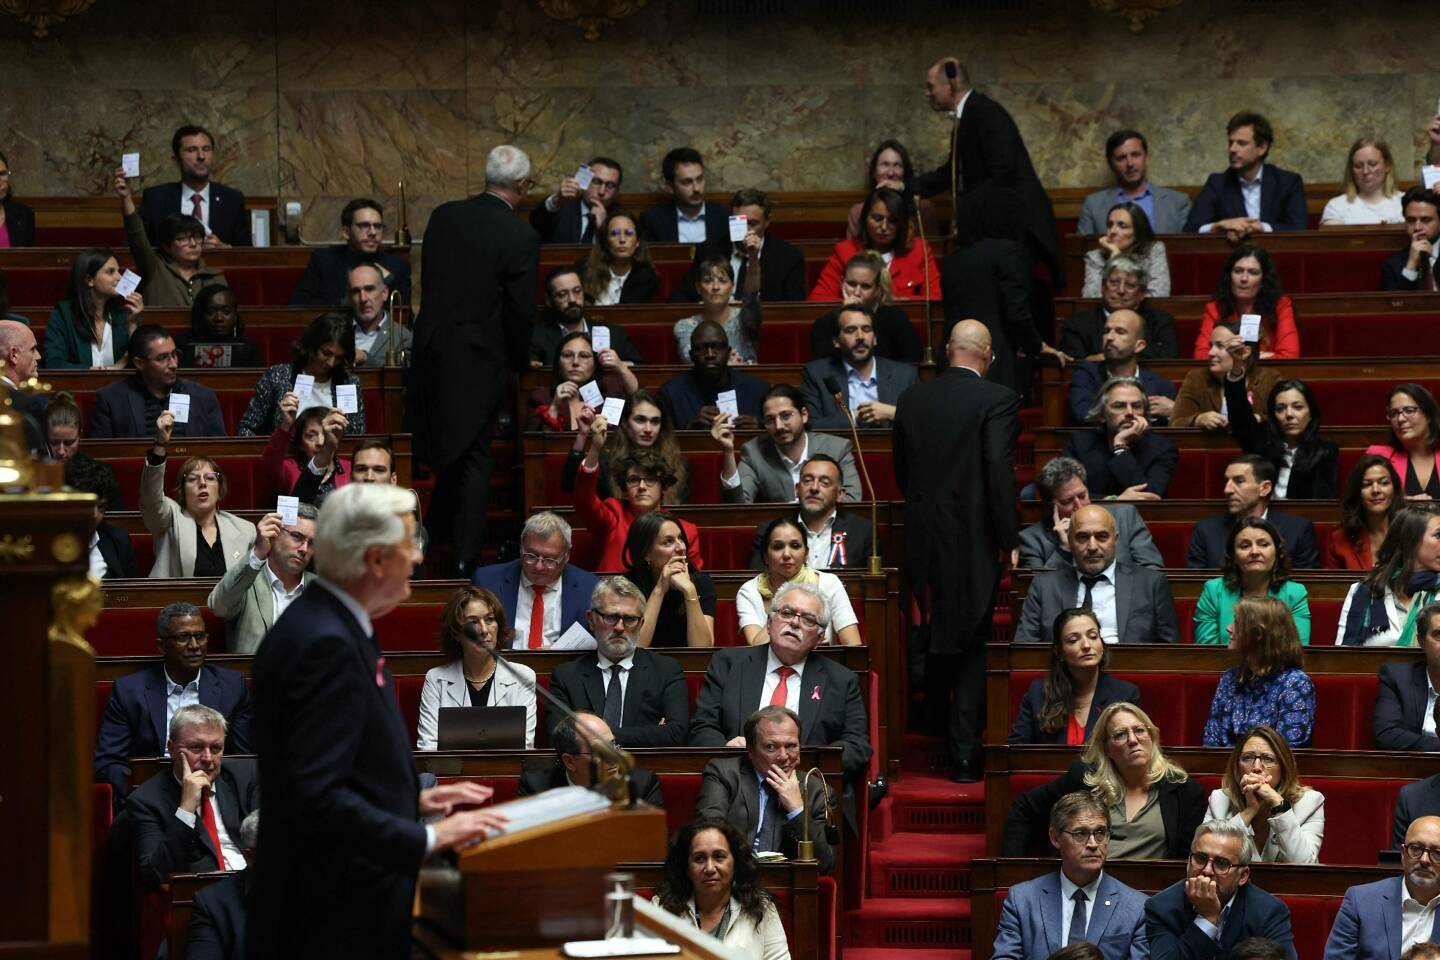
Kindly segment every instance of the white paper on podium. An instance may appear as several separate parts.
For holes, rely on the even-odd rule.
[[[597,648],[597,641],[585,628],[581,622],[577,621],[570,626],[555,642],[550,649],[555,650],[592,650]]]
[[[602,811],[610,807],[610,799],[585,787],[565,786],[493,806],[492,810],[506,817],[509,821],[505,828],[487,828],[486,835],[490,838],[521,831],[583,814]]]

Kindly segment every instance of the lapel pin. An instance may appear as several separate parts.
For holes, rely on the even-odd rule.
[[[812,690],[811,699],[817,701],[821,700],[820,688],[817,683]]]
[[[1107,900],[1105,901],[1104,902],[1104,906],[1108,907],[1111,905],[1111,901]]]
[[[377,687],[384,688],[386,684],[384,673],[385,662],[385,657],[382,656],[378,658],[375,673],[375,680]]]

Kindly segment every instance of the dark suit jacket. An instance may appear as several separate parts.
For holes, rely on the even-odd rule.
[[[411,303],[411,266],[409,262],[395,254],[382,249],[373,257],[354,252],[346,243],[313,249],[306,270],[288,300],[291,306],[312,306],[343,307],[348,305],[348,275],[352,268],[366,262],[376,263],[391,276],[387,286],[393,292],[397,290],[407,308]]]
[[[625,689],[621,727],[612,730],[617,741],[624,747],[680,747],[686,744],[689,722],[688,691],[682,669],[674,658],[643,648],[637,648]],[[605,687],[596,652],[586,652],[576,659],[557,666],[552,675],[549,691],[574,711],[604,715]]]
[[[843,534],[845,539],[845,562],[843,568],[866,568],[872,549],[872,529],[868,518],[858,513],[853,513],[837,508],[832,526],[832,534]],[[750,569],[764,570],[763,556],[764,552],[763,533],[768,523],[757,524],[749,563]],[[840,569],[825,566],[821,560],[811,557],[809,563],[813,569]]]
[[[502,199],[489,193],[443,204],[433,212],[425,232],[425,268],[422,274],[422,307],[414,328],[413,376],[407,395],[418,456],[436,470],[448,469],[491,426],[503,400],[513,401],[507,374],[527,367],[538,284],[539,238]]]
[[[1196,522],[1187,551],[1187,567],[1202,569],[1219,568],[1224,556],[1226,544],[1235,519],[1228,514],[1203,518]],[[1319,552],[1313,523],[1309,520],[1272,508],[1266,512],[1266,517],[1280,532],[1291,561],[1292,567],[1296,569],[1314,568],[1319,566]]]
[[[1013,801],[1005,822],[1001,856],[1029,856],[1031,849],[1047,837],[1050,813],[1054,803],[1067,793],[1088,790],[1083,781],[1087,766],[1079,759],[1071,763],[1066,772],[1054,780],[1021,794]],[[1188,857],[1193,834],[1205,817],[1207,792],[1196,780],[1188,779],[1179,783],[1162,779],[1157,785],[1159,803],[1166,836],[1167,859],[1184,859]]]
[[[1148,899],[1144,908],[1151,960],[1207,960],[1212,957],[1226,958],[1239,941],[1253,936],[1266,937],[1281,946],[1289,960],[1296,960],[1289,910],[1285,903],[1250,883],[1238,887],[1231,901],[1218,944],[1207,936],[1195,922],[1196,914],[1186,898],[1183,879]]]
[[[1134,505],[1117,501],[1103,501],[1097,504],[1114,515],[1117,530],[1116,541],[1116,559],[1158,569],[1164,566],[1163,558],[1154,543],[1147,526]],[[1030,568],[1056,568],[1073,563],[1067,545],[1062,545],[1054,532],[1050,514],[1043,512],[1044,519],[1031,524],[1020,531],[1020,566]]]
[[[418,871],[426,846],[426,832],[419,821],[418,790],[409,732],[377,644],[323,581],[316,580],[288,607],[254,657],[255,746],[265,791],[255,895],[246,929],[250,957],[359,955],[398,957],[410,955],[410,914]]]
[[[153,426],[145,422],[145,389],[138,372],[102,387],[96,394],[94,410],[91,417],[90,432],[94,438],[150,438],[154,432]],[[184,378],[177,378],[171,392],[188,394],[191,398],[188,422],[174,424],[172,437],[223,437],[228,435],[215,392],[210,387]]]
[[[185,945],[185,960],[239,960],[246,955],[245,930],[253,873],[246,868],[233,876],[212,884],[196,892],[193,898]]]
[[[98,734],[95,765],[95,780],[112,784],[117,806],[128,793],[130,772],[129,758],[162,756],[167,742],[165,675],[164,663],[157,663],[147,669],[122,677],[114,683]],[[228,723],[227,752],[248,753],[251,747],[251,701],[243,673],[206,664],[200,671],[199,702],[224,714]]]
[[[222,242],[235,246],[252,246],[252,239],[250,218],[243,193],[214,181],[210,181],[209,230]],[[145,225],[146,233],[152,245],[159,247],[159,225],[167,216],[191,212],[181,209],[181,184],[177,181],[146,188],[141,198],[139,213]]]
[[[1067,398],[1071,422],[1078,424],[1087,424],[1087,414],[1101,387],[1110,376],[1102,361],[1089,361],[1079,360],[1072,368]],[[1173,382],[1145,367],[1142,362],[1138,374],[1147,396],[1163,396],[1173,400],[1176,395],[1176,388]]]
[[[522,797],[569,785],[564,768],[558,762],[541,770],[526,769],[522,771],[517,790],[517,795]],[[664,804],[660,784],[657,777],[653,772],[636,767],[632,772],[632,780],[635,795],[641,800],[654,807],[663,808]]]
[[[1381,276],[1382,284],[1381,289],[1388,291],[1412,291],[1428,289],[1428,279],[1423,267],[1419,275],[1413,282],[1402,275],[1410,254],[1408,243],[1406,247],[1389,257],[1382,263]]]
[[[799,704],[802,746],[842,745],[845,779],[856,782],[864,777],[872,752],[865,710],[855,673],[821,654],[812,653],[806,660],[802,671]],[[766,644],[752,647],[716,649],[697,699],[689,735],[692,747],[723,747],[730,739],[742,735],[743,721],[761,705],[760,701],[770,647]]]
[[[807,291],[804,257],[800,250],[781,237],[766,235],[760,257],[761,275],[760,300],[765,303],[805,300]],[[728,257],[729,251],[708,243],[697,250],[696,259],[671,294],[669,301],[673,303],[681,302],[696,303],[700,300],[696,286],[699,265],[708,256]],[[742,258],[739,272],[735,279],[735,290],[743,291],[748,264],[747,260]],[[728,219],[724,235],[728,240]]]
[[[1101,304],[1092,308],[1075,312],[1062,321],[1059,349],[1078,360],[1102,352],[1104,327],[1107,313]],[[1173,315],[1142,301],[1138,311],[1145,320],[1146,332],[1146,348],[1143,355],[1147,360],[1176,359],[1179,355],[1178,336]]]
[[[170,769],[164,769],[145,781],[129,797],[126,808],[133,822],[135,851],[142,883],[149,890],[157,889],[173,873],[213,871],[220,869],[217,854],[197,811],[195,826],[188,826],[175,815],[181,796],[180,784]],[[241,822],[259,805],[259,792],[253,760],[232,758],[223,762],[214,786],[225,831],[238,848]],[[239,866],[226,863],[227,870]]]
[[[530,359],[541,361],[548,367],[554,363],[556,353],[565,335],[559,324],[548,317],[542,316],[536,319],[531,335],[529,353]],[[642,364],[646,362],[626,333],[623,327],[610,321],[606,318],[605,322],[591,324],[606,326],[610,332],[612,349],[625,361]]]
[[[542,243],[575,245],[592,243],[594,239],[594,217],[587,218],[583,233],[581,227],[581,212],[583,201],[578,199],[560,200],[558,212],[553,213],[547,208],[545,200],[540,202],[530,211],[529,223],[540,237]]]
[[[1381,666],[1372,723],[1376,747],[1382,750],[1398,750],[1440,752],[1440,737],[1422,732],[1428,698],[1427,664],[1423,659],[1408,663],[1388,663]]]
[[[874,354],[879,357],[914,364],[920,363],[923,358],[923,344],[905,310],[893,305],[882,305],[875,311],[873,324],[876,340]],[[838,336],[838,308],[816,319],[812,327],[811,342],[811,357],[816,360],[831,358],[839,359],[840,353],[833,343]]]
[[[827,376],[834,378],[843,388],[848,390],[845,364],[837,358],[808,361],[804,366],[800,389],[809,412],[809,425],[811,429],[828,429],[849,430],[849,422],[824,383]],[[908,364],[874,357],[874,371],[880,403],[896,404],[901,394],[919,380],[916,368]]]
[[[987,379],[1019,391],[1023,389],[1016,353],[1022,349],[1032,362],[1039,357],[1042,340],[1032,307],[1029,289],[1033,270],[1031,260],[1023,244],[1011,240],[983,239],[957,249],[945,258],[941,270],[945,323],[942,340],[947,339],[950,328],[963,319],[972,318],[984,323],[990,332],[995,359],[987,373]]]
[[[1168,578],[1157,569],[1117,561],[1115,565],[1116,611],[1119,643],[1178,643],[1180,638],[1177,618]],[[1080,583],[1076,569],[1069,564],[1036,575],[1026,596],[1014,638],[1018,642],[1052,642],[1053,620],[1061,611],[1074,606]]]
[[[590,595],[597,582],[595,575],[568,562],[561,578],[562,591],[561,630],[562,635],[575,622],[585,623],[590,606]],[[497,596],[506,612],[506,619],[512,621],[517,606],[521,572],[519,559],[505,563],[499,563],[477,568],[472,577],[472,583],[490,590]],[[518,646],[526,644],[526,636],[517,633],[514,643]]]
[[[696,805],[696,819],[718,818],[727,821],[745,838],[753,840],[759,827],[760,788],[755,767],[748,756],[713,758],[705,766]],[[814,844],[820,872],[827,875],[833,872],[835,859],[832,843],[835,831],[826,822],[824,777],[810,778],[805,807],[810,820],[809,835]],[[806,813],[787,819],[781,806],[781,837],[776,849],[791,859],[795,859],[802,834],[802,820]],[[797,778],[804,772],[796,770]],[[770,801],[779,804],[778,797]]]
[[[1277,231],[1304,230],[1309,226],[1303,181],[1300,175],[1266,163],[1262,170],[1260,219]],[[1209,175],[1204,186],[1195,201],[1184,227],[1185,232],[1196,232],[1203,226],[1220,220],[1247,216],[1238,173],[1231,168],[1223,172]]]
[[[1119,455],[1112,455],[1109,440],[1101,426],[1091,430],[1069,434],[1062,454],[1081,461],[1086,469],[1088,491],[1093,502],[1111,495],[1118,495],[1131,486],[1142,483],[1148,484],[1147,491],[1164,496],[1178,461],[1178,451],[1170,440],[1153,432],[1146,433],[1132,449]]]
[[[46,433],[43,424],[49,400],[44,396],[32,395],[0,383],[0,404],[7,396],[11,401],[12,407],[22,419],[26,442],[33,456],[41,460],[46,460],[51,457]]]
[[[1064,745],[1067,738],[1067,728],[1052,733],[1039,728],[1039,717],[1045,706],[1044,678],[1037,678],[1031,684],[1024,695],[1007,741],[1009,745],[1042,744]],[[1087,742],[1095,722],[1103,709],[1110,704],[1124,702],[1141,706],[1141,694],[1138,686],[1101,671],[1085,727]]]
[[[1411,823],[1418,817],[1440,815],[1440,773],[1408,784],[1401,788],[1394,807],[1392,823],[1392,847],[1396,849],[1404,842],[1405,835]]]
[[[97,545],[107,566],[106,579],[133,578],[137,576],[136,565],[129,533],[124,529],[103,521],[97,526],[98,541]]]
[[[640,215],[639,224],[642,234],[649,243],[679,243],[676,205],[673,201],[648,208]],[[701,248],[709,251],[708,256],[728,257],[730,246],[728,227],[729,210],[723,203],[707,200],[704,204],[703,214],[706,227],[706,239]]]
[[[35,221],[33,209],[8,197],[4,202],[5,222],[9,232],[10,246],[15,247],[31,247],[35,245]]]

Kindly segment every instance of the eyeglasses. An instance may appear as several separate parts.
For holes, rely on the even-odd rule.
[[[1069,837],[1076,843],[1083,844],[1093,840],[1098,843],[1106,843],[1110,836],[1110,830],[1105,827],[1090,829],[1084,829],[1064,830],[1059,832]]]
[[[1148,739],[1150,735],[1148,729],[1142,725],[1115,731],[1109,734],[1110,740],[1118,745],[1127,742],[1132,736],[1138,741],[1142,741]]]
[[[1403,418],[1409,419],[1419,414],[1420,408],[1412,405],[1387,410],[1386,416],[1388,420],[1393,420]]]
[[[638,626],[643,620],[643,615],[633,615],[601,612],[592,608],[591,613],[600,621],[606,625],[612,627],[622,623],[628,629],[632,629]]]
[[[301,533],[297,530],[289,530],[285,532],[297,547],[302,546],[313,546],[314,542],[314,538]]]
[[[0,170],[0,180],[8,180],[12,173],[8,170]]]
[[[588,741],[582,744],[581,750],[573,755],[580,757],[586,757],[591,756],[589,749],[590,744]],[[608,744],[617,751],[622,748],[618,741],[611,739]]]
[[[1440,864],[1440,848],[1433,847],[1417,842],[1402,843],[1401,850],[1414,861],[1428,855],[1431,864]]]
[[[198,485],[202,482],[211,483],[218,481],[220,475],[216,472],[204,472],[202,473],[189,473],[184,476],[184,480],[187,484]]]
[[[1270,754],[1254,753],[1247,752],[1240,755],[1240,764],[1247,767],[1252,766],[1258,763],[1266,767],[1274,767],[1278,765],[1278,758]]]
[[[520,554],[522,562],[547,570],[554,569],[564,562],[566,555],[562,553],[559,557],[548,557],[525,551]]]
[[[166,640],[177,641],[183,645],[187,645],[191,643],[200,643],[208,640],[208,631],[195,631],[193,632],[183,632],[170,634],[163,637]]]
[[[1123,278],[1111,277],[1105,281],[1105,286],[1113,290],[1136,291],[1141,290],[1141,284],[1134,280]]]
[[[1219,857],[1213,857],[1205,853],[1196,851],[1192,852],[1189,859],[1192,865],[1198,869],[1203,870],[1208,864],[1216,875],[1224,875],[1231,871],[1236,865],[1227,858]]]
[[[783,621],[801,623],[805,628],[814,629],[820,627],[820,620],[812,614],[799,611],[791,607],[787,606],[772,612],[772,616],[776,617]]]
[[[383,233],[386,225],[382,222],[353,222],[353,229],[362,232],[370,232]]]
[[[633,476],[626,476],[625,481],[626,487],[631,487],[635,488],[652,486],[657,487],[663,486],[661,480],[657,478]]]

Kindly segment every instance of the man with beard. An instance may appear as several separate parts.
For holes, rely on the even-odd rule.
[[[711,429],[720,416],[718,394],[734,390],[739,414],[729,425],[737,429],[755,429],[758,425],[762,403],[768,388],[764,381],[745,373],[729,369],[730,346],[724,327],[713,319],[699,322],[691,334],[691,370],[676,375],[661,386],[659,392],[660,401],[677,429]]]
[[[348,272],[348,297],[355,333],[355,366],[370,367],[385,367],[393,336],[394,350],[407,352],[411,349],[412,337],[411,331],[402,325],[392,331],[388,307],[390,290],[379,267],[372,263],[360,263]]]
[[[840,464],[828,455],[815,454],[802,464],[796,490],[799,506],[797,517],[807,535],[808,556],[807,565],[813,570],[836,570],[844,568],[865,568],[872,550],[872,529],[869,520],[860,514],[841,511],[837,503],[845,497]],[[767,521],[757,525],[750,561],[751,569],[763,569],[763,531],[769,525]]]
[[[896,402],[903,391],[918,380],[914,366],[875,355],[876,339],[873,314],[867,309],[856,304],[842,307],[838,317],[838,333],[833,342],[840,353],[839,358],[818,359],[805,363],[800,390],[810,416],[810,425],[818,429],[848,429],[848,421],[832,395],[832,387],[839,387],[846,392],[846,401],[858,427],[888,427],[893,422]]]
[[[206,227],[205,248],[252,245],[251,224],[243,193],[210,179],[215,150],[214,139],[208,131],[197,125],[183,125],[172,136],[172,154],[177,164],[180,180],[147,188],[142,197],[139,212],[151,243],[158,244],[160,223],[166,218],[177,213],[194,217]]]
[[[1440,941],[1440,923],[1436,909],[1436,899],[1440,894],[1440,816],[1422,816],[1410,823],[1400,847],[1403,875],[1352,887],[1347,891],[1326,943],[1324,960],[1397,960],[1416,943]]]
[[[360,198],[348,202],[341,212],[341,233],[344,243],[313,249],[306,270],[289,299],[292,306],[339,306],[347,300],[350,271],[362,264],[373,264],[387,290],[397,290],[408,309],[411,300],[411,268],[408,261],[394,253],[382,251],[384,229],[383,208],[375,200]]]
[[[1111,377],[1102,385],[1086,417],[1095,429],[1070,434],[1062,454],[1080,461],[1086,468],[1090,499],[1153,500],[1164,496],[1178,460],[1178,451],[1171,441],[1150,431],[1144,385],[1136,377]]]
[[[852,442],[842,437],[808,431],[808,412],[803,397],[795,387],[783,384],[771,388],[765,395],[761,406],[763,427],[766,434],[745,442],[738,465],[735,454],[734,430],[727,418],[717,418],[710,431],[722,450],[720,481],[722,499],[727,503],[794,502],[802,465],[813,455],[825,454],[841,464],[844,495],[856,501],[862,499],[860,480],[854,464]]]
[[[590,594],[589,624],[598,648],[554,669],[549,691],[574,710],[591,712],[603,717],[617,743],[626,747],[676,747],[685,745],[689,720],[688,695],[682,669],[675,659],[636,645],[645,609],[645,595],[629,580],[618,575],[600,579]]]
[[[1148,276],[1142,263],[1127,255],[1117,255],[1107,262],[1102,274],[1101,305],[1074,313],[1062,320],[1059,350],[1074,358],[1095,361],[1104,360],[1103,345],[1105,322],[1111,312],[1122,309],[1134,310],[1142,316],[1147,341],[1146,356],[1151,359],[1175,359],[1178,355],[1178,340],[1173,315],[1146,303]]]
[[[901,307],[886,302],[885,278],[886,264],[878,252],[861,250],[846,262],[841,284],[843,306],[815,319],[811,334],[811,359],[839,358],[840,352],[835,343],[839,333],[839,314],[846,306],[859,305],[870,311],[876,341],[873,351],[877,356],[908,363],[919,363],[924,358],[922,341],[909,317]]]
[[[1105,233],[1107,215],[1112,207],[1123,202],[1134,202],[1144,210],[1155,234],[1180,233],[1192,207],[1190,199],[1185,193],[1153,184],[1148,177],[1148,142],[1138,130],[1122,129],[1107,137],[1105,153],[1108,164],[1116,180],[1115,185],[1086,195],[1076,231],[1083,235],[1093,236]]]
[[[555,360],[555,353],[566,335],[577,332],[590,333],[591,325],[584,316],[584,296],[581,275],[573,266],[561,265],[551,269],[545,279],[545,311],[534,325],[530,341],[530,366],[535,369],[549,369]],[[630,363],[645,363],[644,358],[629,339],[623,328],[616,324],[607,322],[605,326],[610,331],[611,347],[621,360]]]
[[[1105,317],[1102,341],[1102,361],[1080,361],[1072,372],[1068,395],[1069,410],[1073,423],[1084,423],[1101,384],[1113,377],[1133,377],[1140,379],[1146,393],[1150,418],[1159,426],[1169,418],[1176,391],[1173,381],[1140,366],[1140,355],[1147,352],[1147,333],[1144,320],[1139,313],[1130,309],[1117,309]]]

